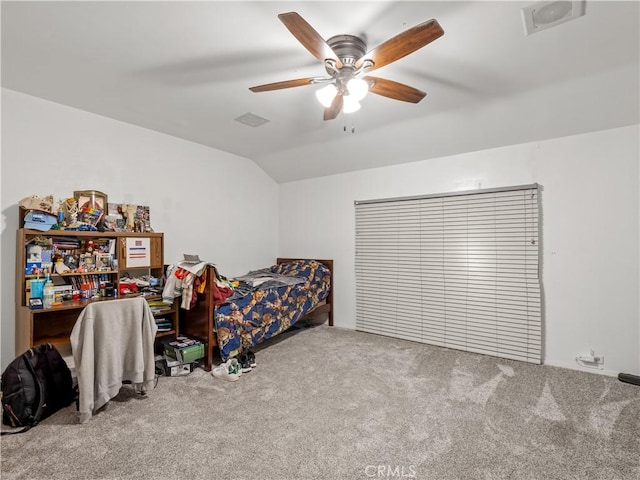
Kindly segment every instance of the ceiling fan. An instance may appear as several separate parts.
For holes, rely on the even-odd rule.
[[[317,91],[316,95],[325,108],[323,120],[330,120],[336,118],[340,112],[349,113],[356,111],[360,108],[360,101],[369,92],[397,100],[414,103],[420,102],[426,93],[407,85],[390,80],[364,74],[394,62],[432,42],[445,33],[436,20],[432,19],[415,26],[389,39],[368,52],[365,41],[355,35],[336,35],[325,41],[296,11],[277,15],[279,19],[304,47],[317,59],[323,62],[329,77],[310,77],[259,85],[249,89],[254,92],[262,92],[314,84],[328,84],[323,88]]]

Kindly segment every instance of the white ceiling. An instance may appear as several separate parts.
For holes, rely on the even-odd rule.
[[[424,159],[640,123],[640,2],[586,1],[586,16],[525,37],[520,9],[536,2],[443,1],[401,2],[202,2],[90,2],[2,2],[2,86],[49,100],[193,141],[252,159],[279,183],[288,181]],[[306,51],[277,18],[277,13],[297,11],[325,38],[338,34],[365,34],[370,48],[425,20],[436,18],[446,34],[417,52],[377,70],[374,75],[402,82],[427,92],[427,97],[417,105],[369,94],[359,112],[326,122],[314,95],[317,85],[260,93],[249,92],[250,86],[303,77],[324,75],[324,66]],[[249,111],[271,121],[255,129],[233,120]]]

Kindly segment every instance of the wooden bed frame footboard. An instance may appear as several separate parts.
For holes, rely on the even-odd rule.
[[[213,363],[213,352],[217,345],[217,339],[214,329],[214,319],[215,309],[213,299],[213,293],[210,287],[215,281],[215,269],[209,265],[206,270],[206,285],[205,292],[199,295],[199,299],[195,307],[189,310],[181,309],[179,316],[179,334],[199,340],[205,344],[205,350],[204,367],[206,371],[210,371]],[[324,313],[328,313],[328,324],[333,327],[333,293],[334,289],[333,260],[323,259],[313,259],[323,264],[331,271],[331,286],[329,294],[324,303],[319,305],[304,316],[301,320],[312,318]],[[277,264],[305,259],[283,258],[277,258]]]

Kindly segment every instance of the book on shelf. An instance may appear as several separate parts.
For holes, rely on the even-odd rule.
[[[160,332],[167,332],[173,330],[173,326],[172,322],[168,321],[165,319],[158,319],[157,321],[156,319],[157,331]]]
[[[155,299],[151,300],[148,300],[148,303],[150,307],[163,307],[170,308],[170,305],[168,305],[161,300],[159,299]]]

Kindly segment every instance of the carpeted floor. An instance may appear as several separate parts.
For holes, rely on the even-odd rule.
[[[640,479],[640,388],[600,375],[504,360],[329,327],[321,326],[284,335],[257,351],[258,367],[234,383],[224,382],[199,369],[188,377],[160,378],[157,388],[144,399],[134,396],[128,386],[85,425],[78,424],[75,406],[62,410],[25,434],[1,437],[2,479],[232,479],[263,480],[405,478],[436,480],[453,479]]]

